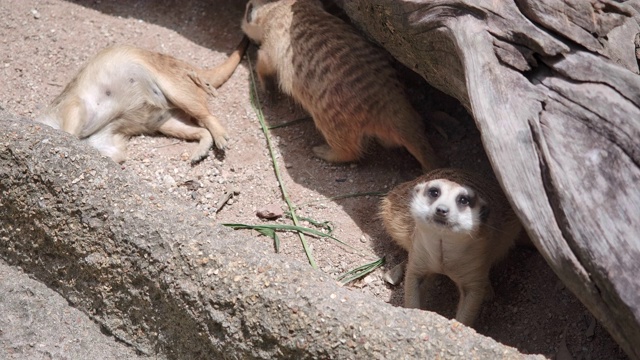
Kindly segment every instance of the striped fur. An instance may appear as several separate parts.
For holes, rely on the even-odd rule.
[[[295,99],[311,114],[317,127],[329,144],[313,148],[317,156],[331,162],[346,162],[358,160],[363,153],[367,138],[374,137],[387,146],[404,146],[421,164],[425,171],[437,167],[439,162],[426,137],[424,123],[407,99],[403,88],[398,80],[386,54],[359,35],[352,27],[323,9],[319,0],[283,0],[272,2],[253,0],[248,3],[242,27],[246,34],[260,46],[256,68],[263,87],[270,77],[275,76],[281,90]]]

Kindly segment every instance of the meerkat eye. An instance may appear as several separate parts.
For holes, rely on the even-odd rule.
[[[433,187],[429,189],[428,190],[428,194],[431,198],[435,198],[439,197],[440,193],[440,190],[437,188]]]
[[[458,197],[458,204],[466,206],[470,204],[470,202],[471,202],[469,197],[465,195],[462,195]]]

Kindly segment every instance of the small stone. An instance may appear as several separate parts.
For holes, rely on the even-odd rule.
[[[276,204],[271,204],[262,209],[257,211],[256,214],[259,218],[263,219],[272,220],[278,219],[284,215],[282,210],[280,206]]]
[[[227,192],[235,196],[239,195],[241,192],[240,188],[237,186],[227,186]]]
[[[193,180],[188,180],[179,184],[179,186],[183,186],[187,188],[189,191],[193,192],[198,190],[202,185],[199,181]]]
[[[40,19],[41,15],[40,14],[36,9],[33,9],[32,8],[31,13],[35,19]]]
[[[165,175],[163,178],[163,182],[168,186],[174,186],[176,183],[175,179],[171,176],[169,175]]]

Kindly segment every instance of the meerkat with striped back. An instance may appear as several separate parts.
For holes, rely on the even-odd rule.
[[[260,82],[264,88],[268,81],[275,78],[281,91],[293,97],[313,118],[316,125],[328,144],[313,147],[314,155],[329,162],[349,162],[357,160],[362,156],[367,138],[377,138],[384,146],[404,146],[420,163],[425,171],[439,166],[439,161],[428,141],[423,120],[409,102],[386,53],[366,40],[344,21],[326,12],[319,0],[282,0],[273,2],[262,0],[250,0],[241,26],[246,35],[259,46],[256,69]]]
[[[395,187],[381,202],[380,215],[386,230],[395,242],[408,252],[408,262],[400,264],[385,275],[390,283],[399,283],[404,272],[404,296],[405,308],[420,308],[422,301],[421,285],[424,281],[431,282],[435,274],[444,274],[456,283],[460,296],[455,319],[466,325],[471,326],[478,314],[483,300],[493,297],[493,290],[489,280],[489,272],[492,265],[505,256],[514,243],[521,230],[521,224],[493,175],[446,168],[432,171],[418,178]]]

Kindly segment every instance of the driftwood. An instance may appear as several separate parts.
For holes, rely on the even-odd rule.
[[[459,100],[473,116],[494,170],[534,243],[560,278],[604,325],[631,358],[640,358],[640,161],[640,80],[634,45],[636,34],[640,33],[636,1],[558,0],[381,0],[377,1],[349,0],[339,4],[356,24],[400,61],[424,77],[429,83]]]

